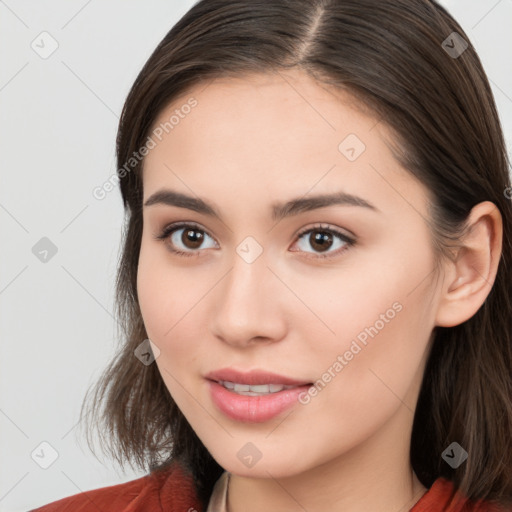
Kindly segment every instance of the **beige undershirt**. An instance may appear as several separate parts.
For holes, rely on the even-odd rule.
[[[227,497],[230,472],[224,471],[214,485],[210,499],[208,505],[206,512],[227,512]],[[429,489],[425,489],[426,493]]]
[[[224,471],[215,484],[210,498],[206,512],[227,512],[227,495],[230,472]]]

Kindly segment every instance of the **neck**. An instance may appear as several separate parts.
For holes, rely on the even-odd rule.
[[[378,510],[382,512],[408,512],[427,490],[418,480],[409,463],[410,431],[403,433],[403,424],[411,424],[411,410],[402,406],[396,414],[371,438],[361,445],[307,471],[279,478],[273,478],[271,468],[268,472],[270,478],[252,478],[230,474],[227,502],[227,512],[255,512],[263,510],[294,512],[318,512],[327,510],[350,512],[362,512],[370,510]],[[396,436],[401,429],[402,435]]]

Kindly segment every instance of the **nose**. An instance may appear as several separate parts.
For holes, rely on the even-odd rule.
[[[212,326],[213,334],[219,339],[234,347],[243,348],[256,343],[272,343],[284,338],[286,331],[286,290],[282,283],[268,267],[264,252],[254,261],[250,263],[246,261],[235,252],[231,261],[231,269],[216,288],[214,315]]]

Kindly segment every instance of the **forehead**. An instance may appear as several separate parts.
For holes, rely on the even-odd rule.
[[[348,129],[364,131],[368,126],[373,127],[378,123],[375,116],[365,104],[355,98],[351,93],[317,81],[304,72],[297,69],[264,74],[247,74],[235,77],[219,77],[204,83],[196,84],[175,98],[159,115],[154,123],[153,128],[163,125],[171,118],[173,113],[178,114],[180,110],[186,110],[185,116],[193,119],[186,124],[195,124],[205,128],[205,120],[208,119],[208,129],[212,136],[224,133],[230,126],[245,125],[244,133],[250,132],[254,134],[256,126],[266,128],[261,135],[283,127],[282,137],[291,132],[297,134],[307,129],[318,133],[342,131]],[[197,104],[192,110],[187,105],[193,98]],[[249,125],[244,122],[250,119],[253,124]],[[171,131],[178,132],[177,125]],[[296,125],[297,119],[304,122]],[[387,130],[381,123],[381,129]]]
[[[165,108],[156,119],[152,131],[160,127],[161,139],[144,159],[144,198],[164,184],[189,192],[191,187],[196,194],[206,190],[212,192],[229,189],[241,197],[243,191],[249,188],[253,195],[282,196],[283,187],[293,196],[302,195],[312,188],[318,193],[332,192],[333,188],[350,188],[350,192],[364,192],[373,194],[375,203],[384,200],[390,181],[398,180],[405,194],[412,194],[411,189],[420,185],[394,158],[389,145],[394,143],[392,132],[349,93],[317,82],[301,71],[289,71],[270,74],[259,74],[230,78],[220,78],[191,87]],[[415,190],[417,202],[421,209],[422,190]],[[395,190],[389,199],[397,200],[400,192]]]

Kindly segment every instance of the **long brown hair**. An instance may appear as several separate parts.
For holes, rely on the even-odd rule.
[[[422,483],[429,488],[437,477],[447,477],[466,497],[510,505],[512,501],[512,207],[506,148],[492,92],[480,61],[465,32],[443,7],[430,0],[203,0],[195,4],[166,35],[145,64],[128,94],[121,117],[117,140],[118,175],[126,216],[123,247],[116,281],[117,319],[122,328],[122,347],[93,390],[88,393],[81,412],[98,431],[104,448],[120,463],[155,470],[178,460],[192,472],[201,499],[206,503],[214,483],[223,470],[205,448],[172,399],[155,364],[143,365],[134,355],[135,348],[147,337],[137,299],[137,270],[142,231],[142,160],[132,161],[131,156],[145,145],[157,115],[178,96],[184,95],[191,86],[218,78],[299,68],[317,80],[349,92],[395,134],[395,155],[400,164],[425,185],[431,195],[431,230],[436,256],[447,256],[463,232],[469,212],[479,201],[492,200],[503,217],[503,248],[495,282],[483,306],[466,323],[450,328],[436,327],[415,414],[410,452],[413,469]],[[442,451],[455,440],[470,454],[466,462],[454,470],[441,458]]]

